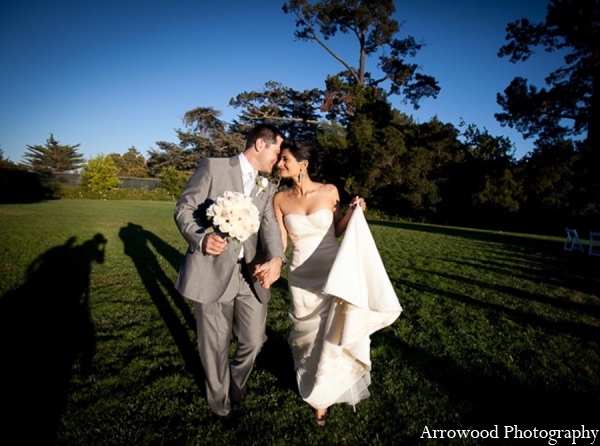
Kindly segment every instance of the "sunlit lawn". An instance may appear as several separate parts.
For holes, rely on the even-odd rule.
[[[370,221],[371,229],[404,311],[396,324],[372,336],[372,398],[353,407],[333,406],[325,429],[315,426],[310,408],[297,396],[290,350],[286,341],[290,326],[287,316],[287,284],[285,277],[276,284],[269,312],[268,341],[260,355],[249,383],[249,398],[235,409],[235,425],[225,430],[214,419],[203,396],[203,378],[195,343],[193,308],[172,289],[186,247],[172,220],[173,203],[64,200],[22,205],[0,205],[0,382],[3,419],[2,437],[11,443],[88,445],[213,444],[421,444],[423,429],[488,429],[516,424],[521,429],[600,429],[600,259],[585,254],[564,252],[562,233],[553,238],[401,223]],[[516,441],[502,437],[492,444],[509,444]],[[481,444],[481,440],[467,439],[456,444]]]

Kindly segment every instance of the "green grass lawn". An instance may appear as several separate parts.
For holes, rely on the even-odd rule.
[[[563,251],[562,233],[555,238],[413,224],[370,221],[371,229],[404,311],[396,323],[372,336],[372,397],[356,406],[334,405],[325,428],[315,426],[311,409],[298,397],[287,336],[290,330],[286,275],[275,286],[269,310],[268,337],[249,382],[250,396],[234,410],[236,422],[230,430],[216,424],[205,400],[202,371],[196,348],[193,309],[172,287],[186,247],[172,219],[173,203],[63,200],[21,205],[0,205],[0,406],[3,414],[3,444],[48,444],[73,445],[302,444],[482,444],[482,440],[421,440],[424,429],[491,429],[498,424],[501,438],[492,444],[512,444],[515,439],[503,439],[504,426],[517,425],[519,429],[600,429],[600,258]]]

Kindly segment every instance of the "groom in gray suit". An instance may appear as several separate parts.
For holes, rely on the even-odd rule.
[[[256,357],[265,341],[266,317],[271,284],[279,278],[284,255],[281,235],[273,208],[273,197],[276,192],[276,186],[269,182],[265,189],[257,184],[257,171],[270,173],[277,160],[284,137],[276,127],[262,123],[249,132],[244,152],[230,158],[203,158],[187,184],[175,208],[175,222],[189,246],[174,287],[185,297],[194,301],[199,351],[206,377],[207,400],[213,412],[223,421],[230,419],[231,403],[241,401],[247,393],[246,385]],[[207,234],[206,207],[226,191],[239,192],[251,197],[261,216],[259,232],[248,238],[242,245],[227,241],[215,233]],[[239,342],[233,360],[229,365],[228,350],[232,331]]]

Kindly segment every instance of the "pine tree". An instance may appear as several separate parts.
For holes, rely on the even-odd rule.
[[[45,173],[55,173],[75,171],[79,169],[84,159],[83,155],[76,150],[81,144],[71,145],[61,145],[54,138],[52,133],[44,146],[38,145],[27,145],[27,151],[30,151],[24,155],[25,161],[24,165],[28,168],[36,172]]]

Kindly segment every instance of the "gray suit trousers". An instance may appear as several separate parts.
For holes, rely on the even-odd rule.
[[[252,371],[255,359],[267,338],[265,333],[266,327],[267,305],[260,302],[252,291],[242,264],[237,264],[224,294],[216,302],[208,303],[194,302],[196,319],[199,351],[206,377],[207,402],[216,415],[227,415],[231,409],[230,392],[244,388]],[[238,343],[233,360],[230,365],[228,353],[232,330]]]

